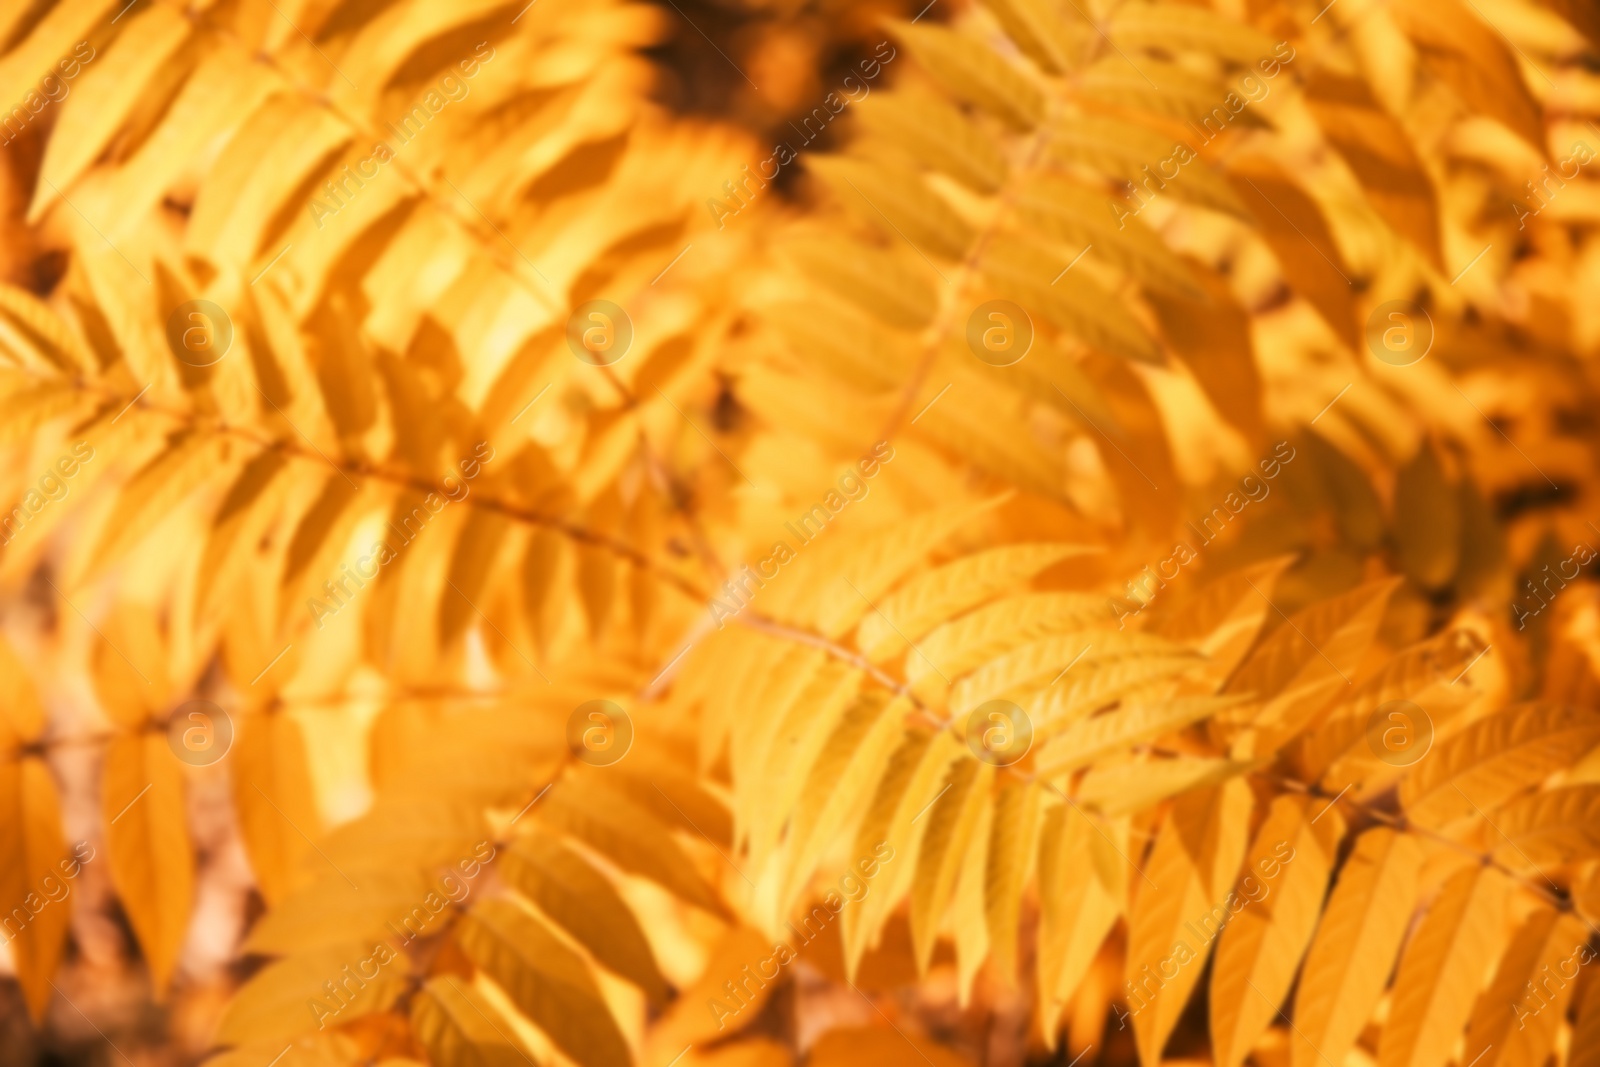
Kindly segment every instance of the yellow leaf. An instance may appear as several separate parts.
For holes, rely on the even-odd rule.
[[[1485,650],[1481,641],[1465,630],[1449,631],[1401,651],[1346,697],[1336,699],[1314,731],[1303,735],[1292,748],[1294,758],[1309,779],[1321,778],[1344,757],[1365,751],[1366,732],[1371,714],[1383,704],[1396,700],[1423,700],[1423,693],[1428,694],[1425,710],[1437,710],[1471,700],[1474,692],[1463,684],[1456,684],[1467,667]]]
[[[107,203],[117,205],[115,220],[106,229],[110,241],[131,235],[207,145],[230,137],[273,87],[273,80],[253,75],[251,58],[241,47],[225,38],[217,38],[178,92],[159,124],[137,150],[114,172],[104,194]]]
[[[590,776],[603,775],[620,790],[668,824],[706,839],[719,846],[731,845],[733,838],[732,817],[726,802],[718,795],[707,789],[677,761],[682,750],[672,749],[641,751],[639,761],[631,760],[614,769],[595,769],[587,772]]]
[[[850,665],[831,660],[821,663],[809,685],[787,704],[767,704],[773,713],[765,717],[773,726],[781,720],[781,727],[768,743],[755,772],[746,777],[749,788],[736,798],[749,823],[749,856],[757,868],[765,864],[785,822],[803,793],[808,799],[799,806],[815,811],[814,802],[824,795],[809,775],[818,759],[827,754],[835,758],[835,728],[860,691],[862,674]],[[798,831],[801,816],[793,823]]]
[[[889,25],[938,84],[958,98],[980,106],[1020,129],[1030,129],[1042,119],[1046,107],[1044,93],[1032,80],[981,43],[968,36],[943,27],[895,21]]]
[[[23,355],[37,353],[59,370],[71,373],[85,373],[95,366],[94,357],[77,335],[65,325],[58,314],[27,290],[0,283],[0,345],[13,350],[20,348]],[[20,437],[38,424],[34,423],[19,427],[7,426],[7,437]],[[80,390],[68,388],[61,399],[83,400]],[[44,382],[38,388],[49,389],[60,388],[56,382]]]
[[[578,588],[592,638],[598,639],[605,631],[610,619],[616,594],[617,558],[613,553],[600,546],[587,542],[578,543],[576,555]],[[614,492],[604,495],[592,505],[585,525],[604,534],[612,534],[620,518],[620,501]]]
[[[373,783],[387,799],[449,799],[487,803],[508,802],[527,791],[532,783],[545,784],[549,779],[548,771],[567,751],[561,720],[544,708],[520,706],[441,707],[427,702],[408,701],[387,707],[373,726],[370,763]]]
[[[60,116],[45,151],[40,177],[28,215],[29,223],[36,223],[61,194],[69,189],[102,152],[128,120],[156,75],[174,61],[174,53],[190,34],[191,23],[177,11],[163,5],[154,5],[130,12],[120,34],[84,67],[68,98],[62,103]]]
[[[1136,185],[1148,179],[1144,169],[1171,157],[1176,147],[1173,138],[1144,125],[1121,118],[1081,115],[1067,118],[1052,126],[1052,139],[1047,151],[1051,159],[1084,167],[1124,183]],[[1191,165],[1183,173],[1183,181],[1168,183],[1166,191],[1175,197],[1242,218],[1248,213],[1222,175],[1207,167]],[[1121,79],[1130,79],[1133,91],[1149,91],[1149,85],[1133,70],[1114,57],[1085,75],[1085,86],[1092,91],[1097,78],[1108,89]],[[1200,98],[1203,114],[1222,99],[1222,93]],[[1211,87],[1201,82],[1200,92],[1209,91]]]
[[[300,517],[285,556],[283,581],[286,591],[286,608],[296,599],[294,585],[299,579],[309,596],[325,598],[324,574],[334,570],[338,553],[342,551],[351,528],[359,517],[356,506],[361,491],[350,481],[336,472],[326,478],[321,492]],[[400,525],[395,528],[412,537],[411,528],[403,525],[411,512],[408,504],[417,503],[402,495],[395,507],[392,520]],[[292,604],[297,611],[302,606],[298,603]]]
[[[1109,815],[1122,815],[1148,808],[1165,799],[1190,790],[1236,778],[1252,769],[1255,763],[1217,758],[1180,758],[1132,762],[1091,769],[1078,785],[1077,798],[1099,812]]]
[[[600,790],[591,781],[585,790],[575,790],[569,782],[557,782],[532,811],[542,824],[567,832],[608,857],[621,868],[656,882],[686,901],[719,916],[727,912],[688,859],[667,828],[653,816],[620,795]]]
[[[1057,681],[1037,692],[1030,703],[1038,734],[1046,736],[1084,716],[1143,689],[1158,692],[1160,683],[1195,670],[1196,657],[1180,654],[1175,655],[1086,657]],[[1081,670],[1085,665],[1093,669]]]
[[[1345,863],[1308,953],[1294,1007],[1295,1029],[1291,1036],[1291,1067],[1318,1067],[1324,1058],[1342,1064],[1381,997],[1414,909],[1422,851],[1413,838],[1382,826],[1363,833]]]
[[[906,380],[912,367],[911,338],[825,295],[802,301],[785,301],[764,307],[762,316],[778,330],[798,360],[808,369],[820,369],[857,389],[886,390]]]
[[[1180,295],[1149,292],[1149,301],[1160,323],[1162,333],[1172,351],[1180,357],[1220,416],[1243,436],[1253,451],[1262,452],[1266,440],[1260,360],[1254,341],[1253,318],[1231,292],[1226,280],[1201,271],[1196,278],[1202,295],[1192,299]],[[1256,462],[1262,473],[1279,469],[1276,458],[1263,458]],[[1273,574],[1273,561],[1269,560],[1251,569]],[[1258,482],[1263,487],[1262,500],[1272,491],[1271,480]],[[1187,184],[1191,175],[1210,173],[1193,167],[1180,184]],[[1286,447],[1287,441],[1275,445],[1275,451]]]
[[[1139,222],[1121,222],[1108,208],[1108,199],[1103,191],[1045,174],[1025,187],[1018,200],[1017,208],[1020,219],[1030,229],[1063,243],[1073,255],[1086,246],[1150,291],[1197,299],[1204,297],[1188,266],[1151,229]]]
[[[1270,599],[1279,579],[1294,557],[1284,556],[1233,572],[1208,584],[1197,594],[1153,627],[1153,632],[1170,640],[1194,647],[1209,659],[1199,670],[1201,678],[1220,686],[1239,664],[1255,642],[1264,622],[1272,612]]]
[[[29,437],[42,426],[81,407],[84,399],[81,391],[69,385],[54,381],[44,381],[9,390],[0,399],[0,443],[6,444]],[[5,350],[16,350],[9,338],[3,338]],[[31,343],[27,351],[34,351]]]
[[[243,985],[231,1000],[218,1025],[217,1042],[226,1044],[283,1041],[332,1025],[346,1023],[390,1008],[407,987],[406,960],[390,945],[379,940],[349,941],[343,945],[295,955],[268,965]]]
[[[526,1052],[507,1035],[511,1027],[482,994],[450,975],[431,978],[411,1002],[410,1021],[417,1039],[427,1051],[430,1062],[438,1067],[526,1067],[531,1061]]]
[[[876,92],[861,103],[859,120],[872,137],[897,145],[925,166],[945,172],[980,192],[994,192],[1003,180],[1007,169],[1004,157],[992,138],[957,109],[932,94],[897,90]]]
[[[1415,0],[1405,0],[1394,7],[1394,18],[1419,47],[1425,68],[1450,86],[1473,113],[1493,118],[1542,151],[1544,147],[1540,109],[1522,77],[1520,66],[1503,34],[1467,6],[1451,0],[1431,0],[1426,6]]]
[[[503,877],[538,906],[542,913],[561,926],[605,967],[640,986],[654,1006],[664,1004],[668,990],[649,944],[632,911],[609,881],[576,853],[547,838],[535,835],[518,839],[506,847],[498,865]]]
[[[978,502],[964,502],[923,512],[905,522],[878,529],[854,541],[841,541],[808,558],[817,561],[810,573],[827,579],[818,580],[797,603],[797,610],[808,610],[818,630],[828,637],[840,638],[871,612],[885,593],[924,561],[925,557],[959,529],[998,506],[1004,497],[992,497]]]
[[[23,744],[37,740],[45,725],[45,711],[26,669],[8,642],[0,639],[0,752],[7,752]]]
[[[863,693],[845,714],[816,761],[797,802],[789,827],[789,857],[775,921],[794,904],[828,849],[853,826],[874,793],[896,746],[904,735],[904,718],[909,708],[902,698],[887,699],[881,690]]]
[[[880,662],[906,650],[906,642],[915,643],[936,626],[1029,579],[1065,558],[1097,550],[1086,546],[1050,544],[1025,544],[1004,546],[969,555],[912,578],[893,593],[878,602],[874,611],[863,618],[857,630],[857,644],[870,658]],[[920,653],[911,651],[908,658],[920,658]]]
[[[1012,236],[999,236],[988,242],[983,259],[984,274],[999,290],[1015,294],[1019,304],[1106,354],[1132,361],[1158,365],[1164,361],[1158,344],[1118,297],[1084,272],[1064,272],[1075,253],[1056,254],[1031,240]]]
[[[381,796],[367,813],[330,831],[314,856],[305,857],[307,867],[318,874],[339,873],[360,885],[358,874],[371,870],[391,871],[400,866],[420,871],[440,864],[452,864],[472,854],[488,837],[480,809],[474,805],[428,797],[402,796]]]
[[[554,594],[562,581],[563,571],[570,566],[568,559],[572,550],[566,538],[550,528],[540,528],[533,531],[529,539],[521,569],[521,581],[523,609],[541,654],[546,649],[559,626],[557,614],[562,605]]]
[[[780,251],[807,276],[827,290],[847,300],[881,322],[905,329],[921,329],[931,321],[937,308],[937,294],[929,276],[931,269],[912,254],[849,240],[842,248],[838,242],[814,238],[786,242]]]
[[[301,728],[287,713],[264,713],[247,716],[235,724],[239,735],[234,743],[232,775],[240,829],[261,892],[270,905],[278,902],[300,883],[304,864],[322,830]]]
[[[1553,705],[1517,705],[1477,721],[1438,745],[1401,783],[1400,798],[1408,817],[1422,826],[1436,830],[1456,821],[1495,809],[1510,798],[1573,763],[1600,742],[1600,716],[1594,710]]]
[[[187,833],[183,781],[179,765],[170,751],[165,733],[121,734],[108,744],[102,782],[102,807],[112,880],[150,969],[152,982],[158,992],[165,990],[187,932],[194,889],[194,859]]]
[[[813,706],[820,699],[837,700],[850,680],[850,672],[828,658],[823,650],[794,644],[782,648],[783,658],[765,673],[750,676],[751,696],[758,706],[772,710],[767,716],[737,716],[731,724],[729,756],[735,795],[736,837],[743,840],[749,836],[755,795],[766,787],[767,756],[775,733],[781,733],[788,712],[809,698]],[[818,707],[818,717],[826,721],[843,708]]]
[[[1115,45],[1128,49],[1149,49],[1165,53],[1184,50],[1222,58],[1247,68],[1272,57],[1274,41],[1247,24],[1242,24],[1203,8],[1174,3],[1135,3],[1122,4],[1109,21],[1106,33]]]
[[[354,940],[369,943],[385,938],[391,930],[390,923],[401,924],[419,907],[429,921],[433,917],[424,900],[430,891],[429,882],[420,872],[403,870],[365,873],[358,888],[333,871],[281,899],[254,925],[243,945],[248,953],[280,955],[346,946]],[[413,935],[424,931],[427,925],[418,917],[410,927],[399,926],[405,932]]]
[[[1085,767],[1111,752],[1160,737],[1207,718],[1238,703],[1238,697],[1128,697],[1118,709],[1096,717],[1071,723],[1042,749],[1035,763],[1034,773],[1041,777],[1048,777]]]
[[[1224,687],[1228,693],[1251,694],[1265,703],[1256,720],[1286,734],[1303,726],[1341,689],[1352,686],[1360,661],[1376,634],[1390,595],[1399,581],[1387,579],[1369,583],[1341,596],[1314,604],[1291,617],[1261,643]]]
[[[469,512],[452,554],[446,589],[441,596],[439,629],[441,642],[452,643],[481,618],[473,605],[480,603],[496,562],[500,547],[511,528],[511,521],[504,515],[484,509],[477,509]]]
[[[1476,1058],[1481,1052],[1485,1067],[1540,1067],[1547,1062],[1565,1018],[1567,1005],[1574,991],[1574,984],[1566,979],[1592,958],[1589,930],[1575,917],[1543,906],[1529,916],[1515,934],[1492,980],[1475,1010],[1466,1037],[1466,1055]]]
[[[148,462],[124,486],[92,552],[85,556],[76,570],[75,584],[87,583],[141,543],[174,511],[180,509],[189,495],[214,475],[221,456],[220,437],[211,434],[195,432],[176,436],[163,451]]]
[[[912,885],[910,924],[919,970],[926,972],[945,911],[955,887],[971,836],[990,802],[989,794],[995,767],[970,759],[957,761],[950,771],[947,789],[924,815],[927,820],[917,858],[916,876]]]
[[[1188,793],[1176,802],[1149,855],[1130,914],[1126,968],[1129,1004],[1141,1063],[1155,1067],[1202,971],[1214,934],[1201,939],[1187,926],[1224,901],[1243,861],[1252,797],[1247,783],[1237,778]]]
[[[1255,218],[1259,234],[1273,252],[1290,286],[1319,312],[1333,333],[1353,349],[1360,345],[1355,301],[1349,278],[1351,274],[1318,201],[1308,194],[1278,162],[1263,155],[1236,159],[1229,168],[1234,191]]]
[[[1273,801],[1246,860],[1247,875],[1227,904],[1233,918],[1227,921],[1218,944],[1209,999],[1214,1055],[1219,1067],[1238,1067],[1278,1014],[1319,918],[1329,873],[1342,831],[1342,819],[1326,802],[1295,795],[1281,795]],[[1311,823],[1313,803],[1322,809]]]
[[[685,686],[700,684],[705,706],[705,725],[699,748],[700,768],[703,773],[731,747],[731,735],[737,726],[743,735],[741,720],[745,705],[740,695],[755,692],[769,681],[776,668],[792,651],[788,644],[751,629],[733,627],[720,639],[727,642],[731,663],[726,673],[717,673],[715,685],[706,676],[721,659],[708,651],[701,654],[689,653],[685,661],[684,678]],[[729,768],[736,774],[741,772],[737,763]]]
[[[995,798],[985,869],[983,875],[983,914],[1000,979],[1009,987],[1016,982],[1019,920],[1025,882],[1030,872],[1038,829],[1040,786],[1036,783],[1010,782],[1001,788]]]
[[[921,421],[924,434],[961,463],[968,464],[1016,487],[1050,498],[1064,500],[1067,477],[1061,458],[1040,447],[1033,433],[1018,431],[1038,409],[1034,397],[1049,388],[1056,403],[1062,402],[1048,382],[1039,383],[1041,366],[1025,369],[1028,360],[1013,367],[995,368],[977,364],[963,342],[950,336],[936,354],[936,369],[929,378],[938,377],[964,402],[956,405],[932,404]],[[1002,384],[997,376],[1019,371]],[[928,389],[925,398],[930,404],[935,390]],[[1041,357],[1047,342],[1039,339]]]
[[[1323,66],[1316,68],[1306,89],[1306,101],[1325,137],[1356,176],[1375,210],[1403,237],[1409,240],[1437,269],[1441,269],[1439,205],[1427,170],[1423,165],[1403,127],[1383,109],[1365,82]]]
[[[166,673],[167,651],[157,616],[148,606],[130,603],[119,606],[111,618],[101,625],[93,653],[92,672],[96,695],[108,716],[119,726],[136,727],[163,710],[170,695],[170,684]]]
[[[1045,0],[990,0],[988,7],[1017,45],[1046,71],[1059,74],[1077,67],[1094,35],[1086,20],[1072,18],[1068,11]]]
[[[630,1052],[584,962],[533,917],[505,900],[485,900],[472,909],[460,927],[457,939],[469,958],[507,991],[514,1003],[573,1060],[588,1067],[627,1067],[631,1062]]]
[[[309,107],[298,93],[282,93],[263,102],[229,141],[196,198],[185,237],[185,251],[218,267],[228,267],[248,277],[257,255],[275,256],[282,247],[261,248],[264,241],[274,235],[286,206],[306,210],[291,199],[323,164],[353,137],[351,129],[325,109]],[[273,168],[259,166],[261,158],[273,158]]]
[[[290,487],[291,477],[281,477],[291,465],[288,456],[276,449],[266,449],[243,467],[214,516],[202,559],[196,596],[197,607],[205,616],[220,608],[219,601],[232,594],[239,570],[252,561],[252,552],[273,512]]]
[[[1043,689],[1055,704],[1039,713],[1040,721],[1059,719],[1074,711],[1087,712],[1096,706],[1087,700],[1067,701],[1055,699],[1080,684],[1093,691],[1104,692],[1105,688],[1093,677],[1095,673],[1123,660],[1133,667],[1183,657],[1187,649],[1158,637],[1137,633],[1080,631],[1048,636],[999,657],[955,684],[950,695],[950,708],[957,714],[964,714],[984,703],[1007,694]],[[1065,682],[1064,691],[1055,687]]]
[[[680,1054],[686,1045],[701,1045],[718,1038],[729,1037],[756,1021],[779,985],[759,978],[766,962],[793,958],[793,950],[786,945],[780,953],[778,944],[750,926],[736,925],[711,942],[703,970],[697,979],[673,1002],[662,1019],[653,1026],[649,1037],[650,1045],[665,1052],[657,1058],[663,1063]],[[734,981],[737,994],[731,996],[726,985]]]
[[[907,657],[907,676],[920,693],[924,693],[944,675],[953,680],[1011,650],[1047,634],[1085,629],[1090,623],[1110,622],[1116,617],[1107,610],[1105,600],[1087,593],[1028,593],[1002,600],[937,627],[920,645],[920,654]]]
[[[38,1026],[54,991],[50,984],[62,951],[72,909],[68,897],[73,887],[68,871],[76,872],[82,865],[70,858],[62,836],[60,804],[54,780],[44,762],[34,755],[17,760],[0,760],[0,901],[6,901],[10,911],[0,914],[0,922],[30,1016]]]
[[[1096,828],[1075,806],[1066,804],[1055,807],[1046,815],[1040,837],[1038,885],[1040,904],[1040,922],[1037,950],[1037,980],[1041,1029],[1052,1044],[1061,1008],[1070,1003],[1121,910],[1121,902],[1092,867],[1081,861],[1103,829]]]
[[[9,51],[0,62],[0,99],[10,102],[19,102],[32,86],[53,73],[60,58],[74,54],[74,46],[92,34],[96,26],[114,14],[110,0],[88,0],[88,2],[58,4],[44,11],[36,23],[24,12],[16,13],[26,35],[18,42],[11,41],[18,28],[9,12],[0,18],[4,22]]]
[[[1395,979],[1388,1023],[1378,1045],[1378,1067],[1441,1067],[1448,1062],[1490,965],[1503,943],[1507,887],[1504,876],[1492,867],[1471,867],[1457,873],[1448,881],[1406,946]]]
[[[1600,785],[1577,785],[1535,794],[1509,804],[1496,814],[1486,837],[1493,847],[1496,861],[1521,871],[1600,857]]]
[[[965,846],[947,916],[947,926],[954,939],[957,968],[957,1005],[964,1009],[970,1006],[973,984],[979,969],[989,954],[991,943],[990,927],[985,920],[985,885],[992,834],[998,826],[996,805],[987,801],[982,806]]]
[[[913,883],[921,842],[922,818],[942,792],[948,767],[965,750],[949,731],[926,732],[909,730],[888,764],[858,832],[853,856],[875,855],[880,846],[887,846],[889,858],[874,891],[840,916],[847,973],[852,978],[868,943],[876,939],[892,912]]]
[[[868,161],[849,157],[809,156],[806,166],[832,187],[838,199],[864,222],[878,230],[885,241],[901,237],[920,253],[960,260],[974,237],[970,227],[954,209],[909,168],[886,161]]]
[[[343,291],[334,289],[312,312],[306,322],[304,333],[306,356],[316,376],[325,410],[336,432],[342,436],[358,435],[370,429],[377,417],[376,377],[369,353],[360,336],[358,314]]]

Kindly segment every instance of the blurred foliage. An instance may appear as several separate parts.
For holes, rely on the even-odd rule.
[[[315,1065],[1042,1063],[1536,1067],[1600,1063],[1600,942],[1600,597],[1594,577],[1600,190],[1596,18],[1584,4],[1461,0],[823,2],[44,0],[0,7],[0,352],[0,527],[0,911],[4,1063]]]

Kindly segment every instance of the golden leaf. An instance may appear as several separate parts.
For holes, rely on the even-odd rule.
[[[469,985],[464,986],[453,974],[431,978],[411,1002],[410,1021],[418,1040],[427,1051],[430,1061],[438,1067],[527,1067],[530,1058],[507,1033],[510,1026],[484,996]]]
[[[1053,1042],[1058,1018],[1063,1006],[1069,1004],[1121,910],[1121,902],[1093,869],[1080,861],[1097,835],[1104,833],[1073,805],[1056,805],[1045,815],[1039,839],[1038,878],[1040,904],[1040,928],[1037,951],[1037,987],[1039,991],[1041,1026],[1048,1040]]]
[[[861,122],[873,135],[900,147],[925,166],[945,172],[980,192],[994,192],[1004,179],[1007,169],[1003,155],[992,138],[957,109],[932,94],[901,91],[884,91],[867,98],[861,109]]]
[[[506,848],[499,867],[505,878],[539,907],[540,911],[569,932],[601,964],[638,985],[653,1004],[664,1004],[668,991],[649,944],[632,913],[611,883],[575,852],[538,835],[518,839]]]
[[[1343,830],[1341,818],[1329,803],[1287,795],[1274,799],[1247,856],[1245,880],[1227,902],[1232,916],[1222,931],[1214,961],[1209,1001],[1215,1056],[1220,1067],[1237,1067],[1278,1014],[1317,924],[1330,871]],[[1325,808],[1313,815],[1313,803]]]
[[[1555,1046],[1573,989],[1572,982],[1563,980],[1565,973],[1575,973],[1592,954],[1589,948],[1590,932],[1576,917],[1544,907],[1532,913],[1516,931],[1489,987],[1485,991],[1468,1027],[1465,1049],[1481,1051],[1489,1067],[1531,1067],[1545,1063]]]
[[[1261,643],[1227,683],[1228,693],[1252,694],[1265,702],[1257,720],[1287,735],[1308,722],[1343,687],[1353,686],[1353,676],[1375,634],[1396,581],[1384,580],[1362,586],[1342,596],[1311,606],[1288,620]]]
[[[973,237],[967,223],[912,170],[886,161],[868,161],[847,157],[815,156],[806,165],[833,188],[837,197],[866,223],[878,229],[885,240],[902,237],[918,250],[952,259],[961,259]]]
[[[299,884],[301,872],[321,828],[301,727],[285,713],[248,715],[237,723],[238,736],[234,744],[234,793],[243,837],[261,893],[269,903],[277,903]]]
[[[1015,983],[1017,966],[1017,944],[1023,889],[1032,867],[1039,827],[1040,786],[1036,783],[1009,783],[1001,787],[995,798],[986,863],[982,881],[985,924],[1002,981],[1009,985]]]
[[[1494,818],[1490,832],[1496,860],[1519,871],[1600,857],[1600,785],[1577,785],[1534,794],[1505,806]]]
[[[1490,867],[1473,867],[1460,871],[1448,881],[1405,947],[1395,978],[1389,1025],[1383,1030],[1378,1049],[1379,1067],[1443,1067],[1472,1010],[1473,1001],[1504,938],[1502,928],[1508,887],[1501,873]]]
[[[1045,110],[1045,95],[1029,78],[997,56],[993,51],[968,37],[938,26],[893,22],[893,30],[940,85],[955,96],[984,108],[1018,128],[1031,128],[1040,121]]]
[[[1439,829],[1455,821],[1493,810],[1523,790],[1544,780],[1557,770],[1570,765],[1600,742],[1600,715],[1591,710],[1553,705],[1520,705],[1479,720],[1439,744],[1436,751],[1401,782],[1400,797],[1408,817],[1424,827]]]
[[[920,658],[914,644],[936,626],[1025,581],[1065,558],[1095,550],[1080,546],[1045,544],[1031,544],[1000,547],[964,557],[911,580],[878,603],[874,611],[862,619],[857,631],[857,645],[872,659],[881,661],[906,650],[906,641],[912,644],[911,658]]]
[[[419,918],[408,928],[403,925],[419,907],[430,921],[433,917],[426,907],[425,898],[430,891],[429,881],[419,871],[367,872],[358,887],[333,871],[276,901],[273,907],[252,927],[243,947],[251,953],[278,955],[346,947],[352,942],[375,943],[394,931],[391,922],[413,934],[427,928]]]
[[[169,751],[166,735],[159,733],[136,733],[116,736],[107,748],[102,802],[111,877],[150,968],[153,985],[163,991],[171,977],[188,928],[194,888],[194,859],[186,824],[184,786],[178,763]]]
[[[533,810],[540,823],[569,833],[606,856],[622,868],[650,879],[687,901],[715,914],[725,914],[725,909],[668,831],[656,818],[619,795],[606,796],[602,802],[577,794],[565,783],[556,783]]]
[[[927,819],[917,857],[916,876],[912,886],[910,920],[919,970],[925,972],[932,954],[936,936],[963,865],[969,842],[986,809],[991,804],[990,786],[994,773],[993,766],[971,760],[960,760],[949,771],[947,786],[925,815]]]
[[[1246,825],[1252,804],[1249,787],[1236,777],[1221,784],[1198,789],[1177,800],[1150,853],[1130,912],[1126,972],[1130,1003],[1138,1003],[1132,1019],[1141,1062],[1154,1067],[1202,971],[1211,941],[1198,939],[1187,925],[1224,900],[1244,858]]]
[[[0,893],[0,900],[15,902],[0,919],[29,1014],[38,1026],[53,993],[51,981],[61,956],[72,908],[67,899],[73,888],[72,878],[81,868],[82,853],[75,849],[70,855],[62,835],[60,802],[55,784],[44,762],[30,755],[19,760],[0,759]]]
[[[1342,1063],[1381,996],[1412,915],[1422,857],[1421,849],[1411,837],[1377,826],[1362,834],[1344,865],[1307,954],[1295,1005],[1296,1028],[1291,1038],[1291,1067],[1311,1067],[1325,1056]]]
[[[457,936],[467,956],[505,989],[520,1010],[532,1020],[563,1050],[579,1064],[612,1067],[632,1063],[628,1048],[583,961],[533,917],[506,901],[486,900],[471,908]]]

